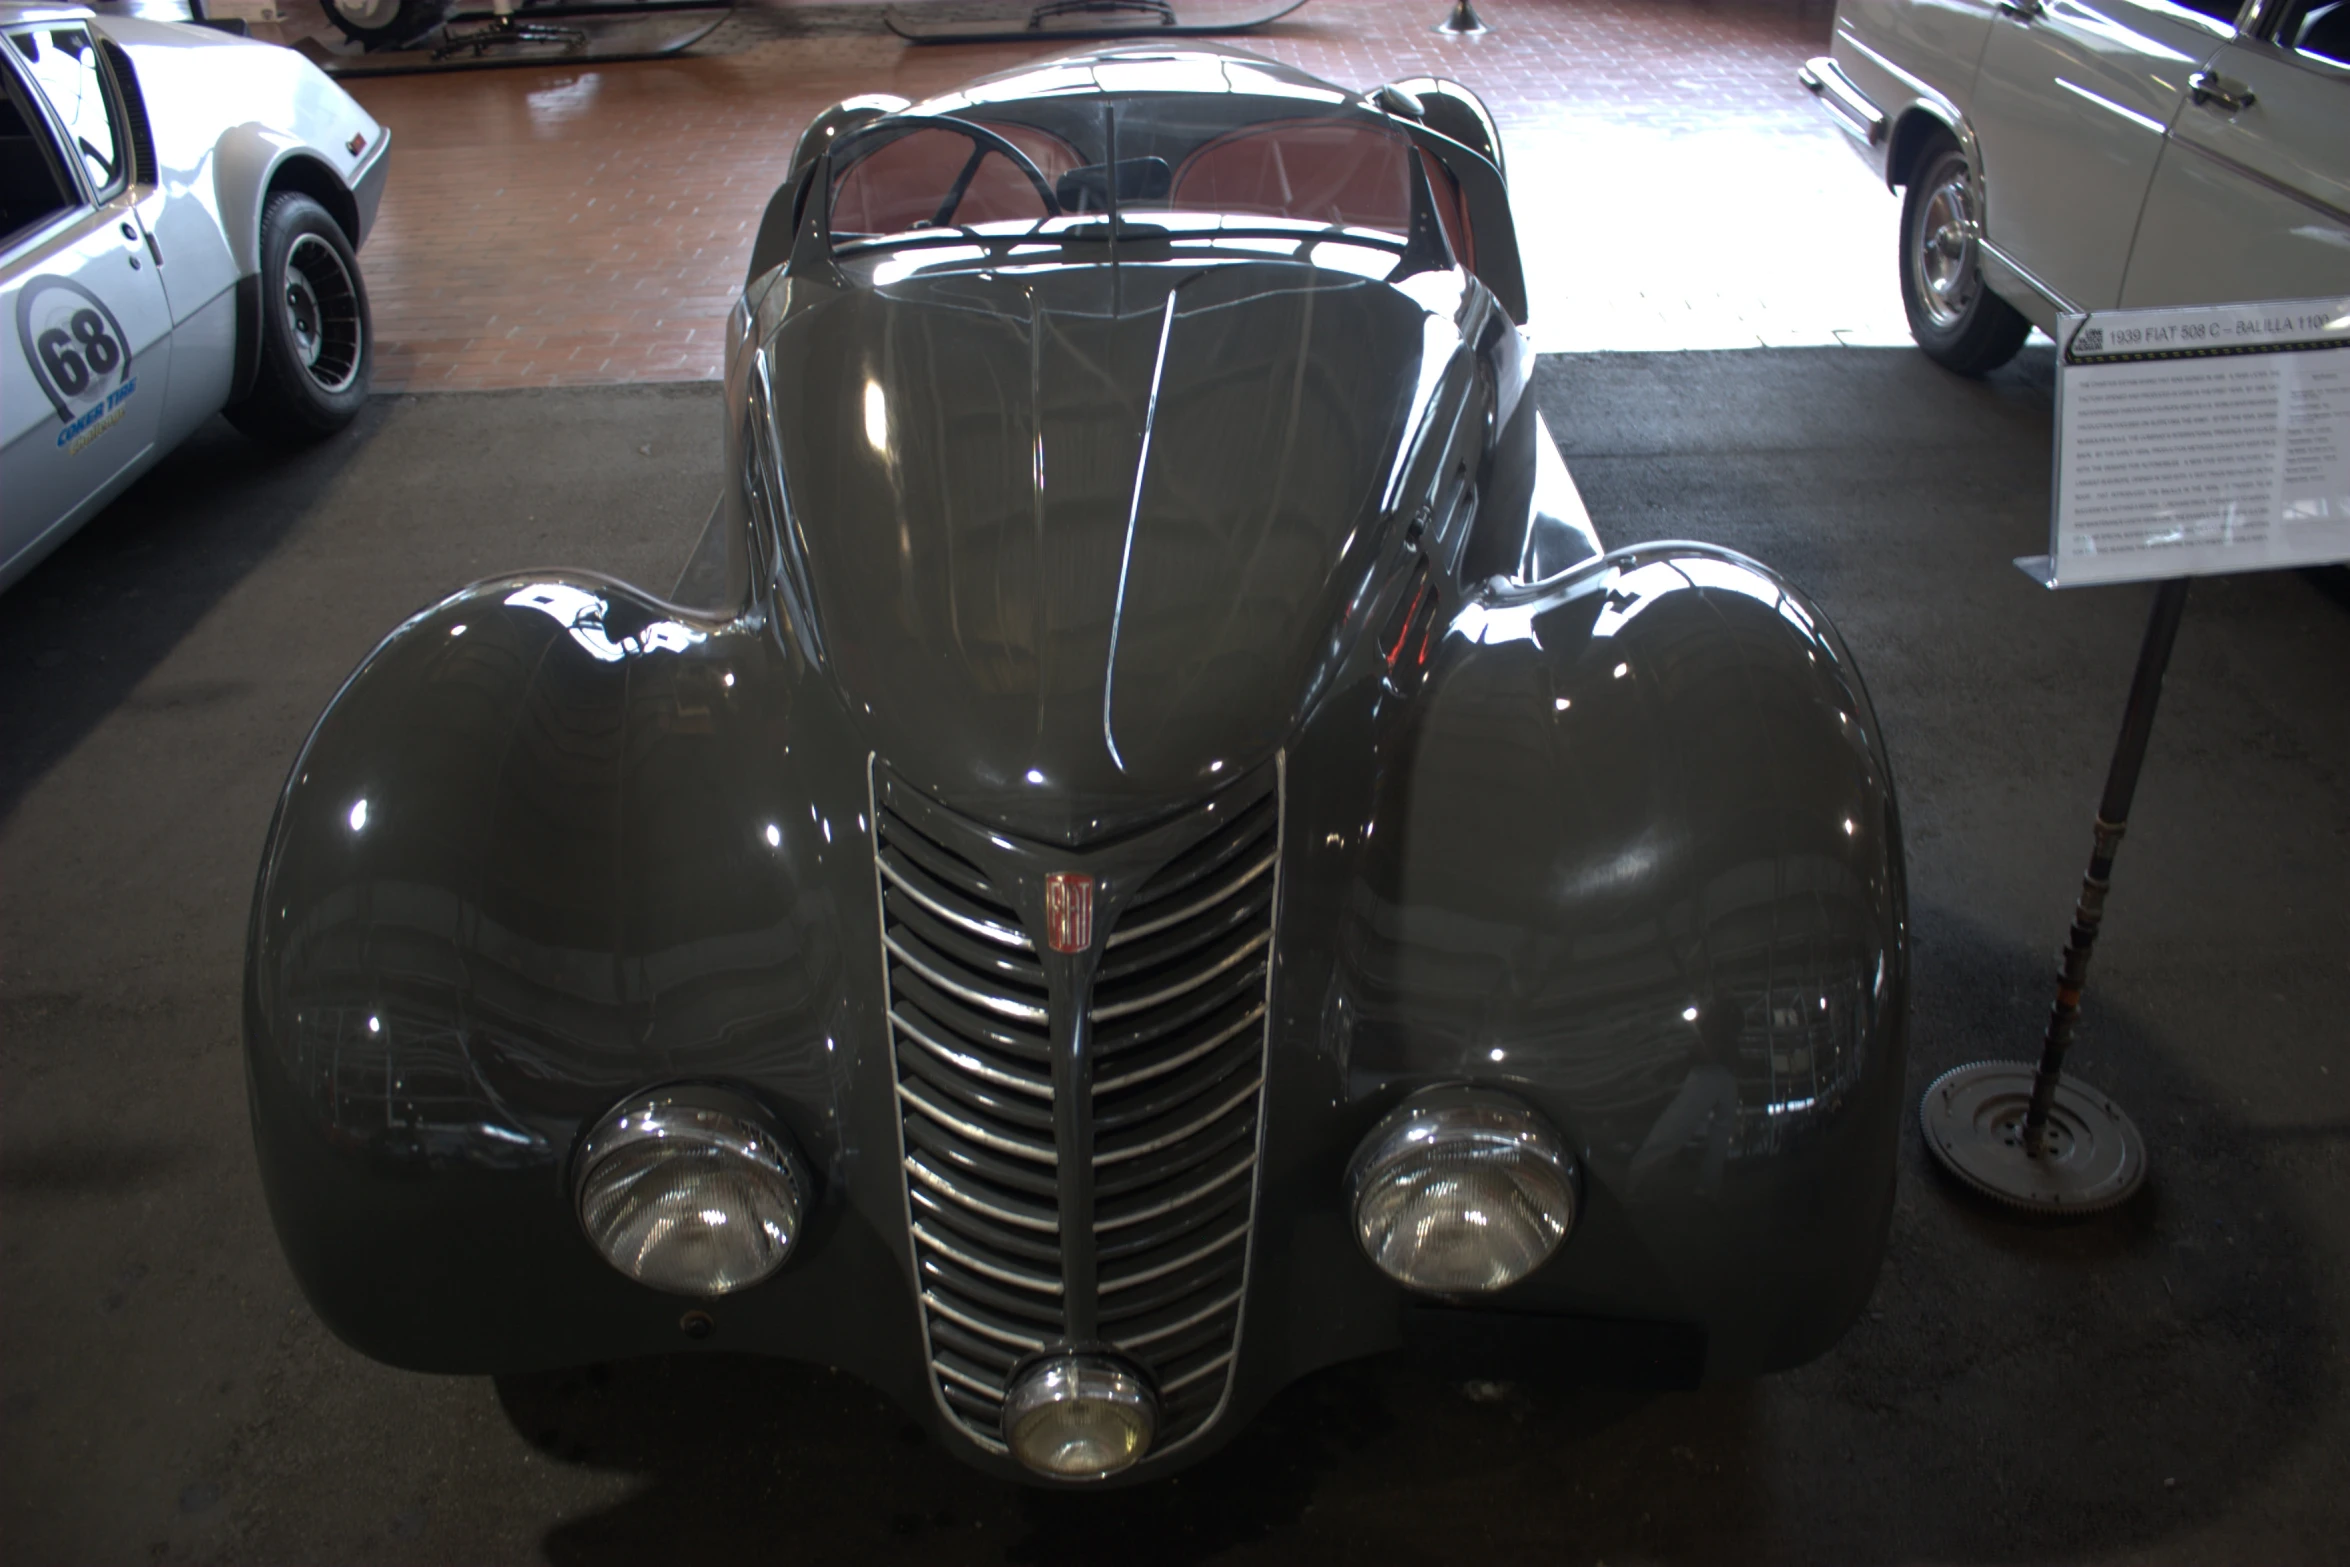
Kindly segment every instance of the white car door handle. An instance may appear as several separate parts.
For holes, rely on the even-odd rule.
[[[2247,84],[2234,81],[2207,70],[2199,70],[2189,75],[2188,84],[2193,101],[2199,105],[2216,108],[2232,114],[2256,103],[2256,95]]]
[[[2025,22],[2036,20],[2044,13],[2044,0],[1995,0],[1997,10],[2015,20]]]

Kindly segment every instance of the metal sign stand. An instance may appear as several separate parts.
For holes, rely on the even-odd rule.
[[[2045,588],[2150,579],[2159,583],[2095,824],[2094,845],[2063,953],[2039,1063],[1975,1062],[1939,1077],[1920,1103],[1920,1128],[1934,1157],[1966,1186],[2015,1208],[2047,1214],[2090,1214],[2123,1204],[2141,1187],[2149,1167],[2143,1137],[2114,1101],[2063,1072],[2123,836],[2193,574],[2294,567],[2350,557],[2350,297],[2074,313],[2059,318],[2055,478],[2049,555],[2015,562]]]
[[[2090,1214],[2120,1205],[2136,1193],[2149,1168],[2143,1139],[2125,1112],[2102,1093],[2061,1074],[2077,1021],[2089,962],[2101,925],[2112,872],[2147,749],[2161,689],[2186,604],[2190,579],[2174,577],[2158,586],[2095,823],[2093,848],[2066,943],[2038,1066],[2002,1061],[1976,1062],[1947,1072],[1927,1090],[1920,1107],[1921,1126],[1932,1154],[1959,1180],[1983,1194],[2023,1209],[2052,1214]]]
[[[1458,0],[1452,12],[1433,29],[1436,33],[1466,37],[1481,36],[1489,30],[1474,10],[1471,0]]]

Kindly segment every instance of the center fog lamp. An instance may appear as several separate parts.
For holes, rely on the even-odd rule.
[[[1525,1277],[1552,1255],[1571,1230],[1579,1213],[1578,1173],[1561,1139],[1534,1111],[1509,1094],[1489,1090],[1450,1086],[1417,1094],[1379,1123],[1360,1146],[1350,1169],[1349,1198],[1357,1237],[1373,1264],[1405,1286],[1432,1293],[1457,1294],[1496,1291]]]
[[[1015,1379],[1005,1401],[1002,1432],[1014,1456],[1031,1471],[1062,1479],[1094,1479],[1125,1469],[1147,1454],[1157,1426],[1157,1399],[1141,1374],[1112,1356],[1063,1353],[1031,1364]]]
[[[622,1273],[653,1288],[680,1295],[715,1297],[756,1284],[785,1263],[801,1234],[809,1188],[800,1160],[753,1103],[723,1090],[681,1086],[641,1095],[623,1103],[596,1125],[579,1156],[576,1196],[581,1225],[601,1256]]]

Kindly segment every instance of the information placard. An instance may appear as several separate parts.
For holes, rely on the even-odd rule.
[[[2350,296],[2341,298],[2167,309],[2102,311],[2060,318],[2056,404],[2057,448],[2050,555],[2017,562],[2052,587],[2215,574],[2350,560]]]

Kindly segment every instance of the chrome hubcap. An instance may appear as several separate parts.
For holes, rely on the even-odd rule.
[[[361,363],[363,333],[357,289],[351,274],[332,246],[313,233],[299,236],[289,251],[284,281],[283,302],[289,334],[305,372],[322,391],[336,394],[351,386]]]
[[[1978,286],[1975,249],[1978,229],[1962,169],[1955,169],[1930,195],[1924,205],[1920,230],[1912,257],[1917,296],[1925,312],[1938,328],[1955,327],[1972,303]]]
[[[334,8],[348,21],[360,27],[379,27],[389,25],[397,13],[399,0],[334,0]]]

